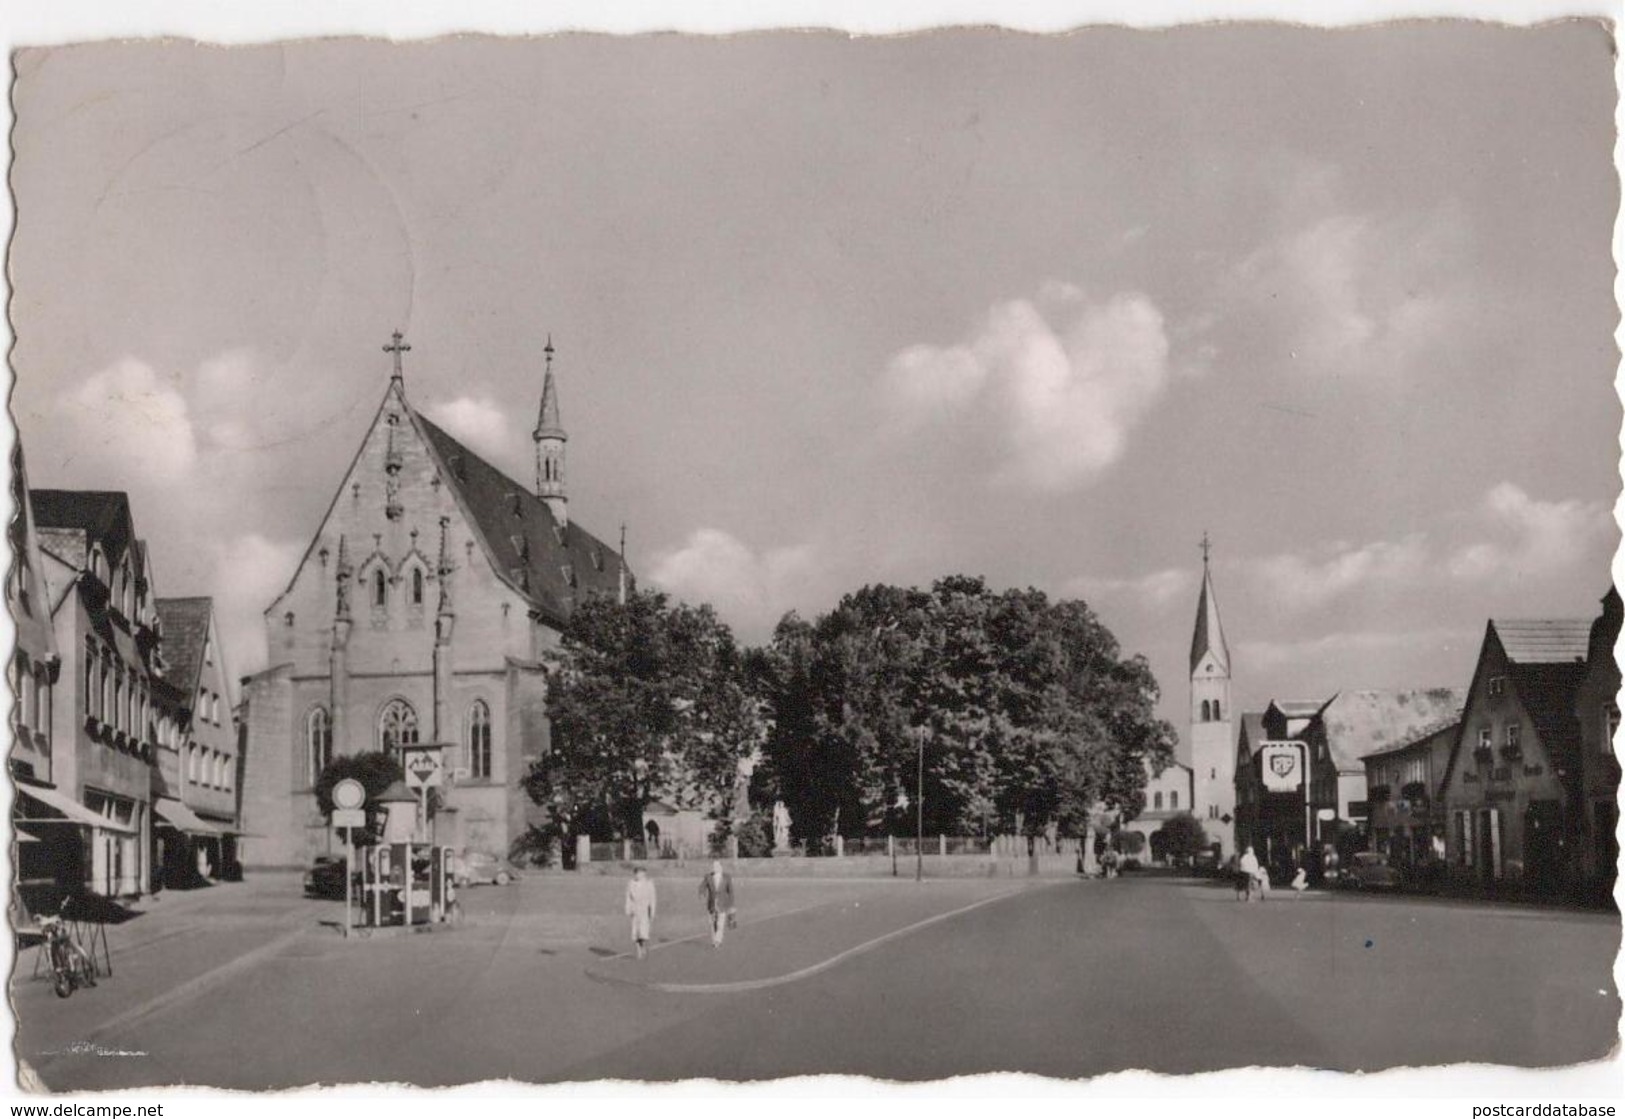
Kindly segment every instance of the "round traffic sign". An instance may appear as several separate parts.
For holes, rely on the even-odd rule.
[[[331,798],[335,807],[344,810],[361,808],[365,801],[366,795],[363,785],[355,779],[346,778],[339,781],[333,787]]]

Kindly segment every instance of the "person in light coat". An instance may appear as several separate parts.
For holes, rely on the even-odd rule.
[[[1262,869],[1252,846],[1248,845],[1239,862],[1238,869],[1243,878],[1245,885],[1245,900],[1249,901],[1253,900],[1255,892],[1262,892],[1260,877],[1263,873]]]
[[[635,944],[636,956],[640,960],[646,958],[648,942],[652,939],[652,928],[657,909],[657,895],[655,885],[648,877],[644,868],[639,867],[634,870],[633,877],[627,888],[625,898],[625,913],[631,920],[631,934]]]

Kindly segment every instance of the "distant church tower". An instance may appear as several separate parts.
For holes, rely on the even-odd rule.
[[[1220,842],[1226,857],[1234,850],[1233,822],[1235,813],[1233,707],[1231,689],[1231,664],[1212,581],[1209,559],[1210,544],[1205,534],[1202,541],[1203,577],[1190,654],[1190,754],[1194,777],[1195,812],[1211,842]]]
[[[568,437],[561,423],[552,363],[554,348],[549,335],[544,351],[546,364],[538,424],[532,435],[536,450],[536,493],[547,504],[559,526],[564,527],[568,522],[565,476],[565,445]]]

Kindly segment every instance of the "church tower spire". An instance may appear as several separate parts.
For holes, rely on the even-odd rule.
[[[561,529],[568,522],[565,478],[565,447],[567,436],[560,419],[556,385],[552,366],[554,350],[549,333],[544,349],[545,361],[544,382],[537,426],[532,435],[536,450],[536,493],[547,503]]]
[[[1203,559],[1202,579],[1190,652],[1190,731],[1188,739],[1194,781],[1195,813],[1211,841],[1221,845],[1221,854],[1227,856],[1234,850],[1235,778],[1235,742],[1231,687],[1231,658],[1225,638],[1212,578],[1210,540],[1205,532],[1200,545]]]

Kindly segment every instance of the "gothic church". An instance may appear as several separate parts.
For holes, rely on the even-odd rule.
[[[407,398],[401,355],[410,349],[397,333],[389,347],[395,369],[372,422],[288,586],[265,612],[270,666],[246,682],[244,719],[250,763],[243,798],[245,867],[299,867],[333,847],[312,790],[315,780],[331,757],[420,743],[443,743],[448,780],[434,825],[434,842],[504,855],[527,827],[527,799],[519,784],[528,763],[549,748],[542,655],[556,644],[574,603],[595,593],[625,596],[632,580],[622,556],[568,517],[565,448],[549,340],[535,441],[535,486],[520,485],[412,408]]]

